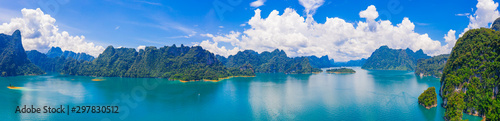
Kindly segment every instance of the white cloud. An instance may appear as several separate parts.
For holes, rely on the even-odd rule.
[[[455,16],[469,16],[471,14],[469,13],[458,13],[460,14],[455,14]]]
[[[246,23],[242,24],[240,24],[240,27],[242,27],[246,26]]]
[[[147,46],[141,45],[137,47],[137,51],[142,50],[140,49],[145,49],[146,47]]]
[[[456,36],[456,32],[457,31],[453,30],[450,29],[447,34],[444,35],[444,37],[446,45],[442,46],[440,51],[443,52],[447,52],[450,53],[455,45],[456,41],[457,41]],[[442,53],[444,54],[446,53]]]
[[[387,45],[392,48],[399,48],[404,49],[409,48],[415,51],[422,48],[426,54],[435,55],[449,53],[456,40],[454,37],[455,31],[450,31],[446,36],[446,42],[452,46],[447,47],[441,46],[441,42],[432,39],[426,34],[419,34],[414,31],[415,27],[414,23],[408,18],[404,18],[400,23],[395,25],[387,20],[381,20],[375,21],[378,15],[375,6],[370,6],[365,10],[360,12],[360,17],[367,18],[367,21],[362,21],[355,23],[350,23],[340,18],[326,18],[326,23],[307,22],[304,16],[299,15],[295,10],[288,8],[281,15],[275,10],[271,12],[267,18],[262,18],[260,9],[255,10],[255,14],[248,22],[250,28],[245,30],[241,33],[237,32],[231,32],[228,34],[217,35],[207,34],[201,35],[212,39],[206,40],[199,44],[199,45],[216,54],[220,54],[225,56],[229,55],[236,54],[238,50],[252,49],[258,52],[271,51],[277,48],[284,50],[290,57],[315,55],[320,56],[327,55],[332,58],[339,61],[344,61],[369,57],[373,51],[383,45]],[[231,43],[234,49],[227,49],[226,46],[219,46],[220,43]],[[369,21],[373,22],[374,29],[370,30],[371,25]]]
[[[379,15],[377,11],[375,6],[373,5],[371,5],[367,7],[367,9],[360,12],[359,15],[362,18],[367,18],[365,19],[370,20],[374,21],[377,17],[378,18]]]
[[[116,25],[115,30],[117,30],[121,27],[119,26],[117,26]]]
[[[263,3],[267,1],[265,0],[257,0],[251,3],[250,4],[251,7],[259,7],[265,4]]]
[[[304,10],[308,16],[312,16],[320,6],[322,6],[324,2],[324,0],[299,0],[299,3],[305,8]]]
[[[104,49],[102,46],[98,46],[93,43],[89,42],[85,42],[85,36],[72,36],[66,31],[59,32],[59,29],[57,25],[55,25],[56,20],[49,15],[43,13],[39,8],[35,10],[31,9],[22,9],[23,18],[15,18],[11,19],[10,23],[3,23],[0,27],[0,33],[12,34],[16,30],[20,30],[22,35],[22,42],[25,50],[37,50],[43,52],[47,52],[49,48],[54,46],[59,47],[64,50],[68,50],[76,52],[84,52],[94,56],[98,56]]]
[[[367,9],[360,12],[359,15],[361,18],[365,18],[367,22],[369,25],[369,29],[373,31],[376,27],[376,24],[375,19],[378,18],[379,15],[377,11],[375,6],[373,5],[371,5],[367,7]]]
[[[218,46],[218,42],[210,42],[209,40],[205,40],[200,43],[194,43],[194,46],[202,46],[203,48],[208,50],[212,52],[213,53],[223,56],[228,57],[229,55],[233,55],[237,53],[239,51],[241,51],[242,50],[237,47],[232,48],[234,49],[229,50],[224,47],[226,46],[223,46],[219,48]]]
[[[224,28],[224,26],[217,26],[220,28]]]
[[[464,32],[459,35],[461,37],[467,30],[483,27],[488,27],[489,29],[490,25],[489,24],[493,22],[496,18],[500,17],[499,11],[497,9],[499,4],[498,3],[493,1],[494,0],[478,0],[477,6],[476,4],[477,9],[473,15],[469,15],[468,17],[470,21],[468,27],[464,29]]]

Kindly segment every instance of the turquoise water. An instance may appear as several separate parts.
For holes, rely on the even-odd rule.
[[[444,109],[439,106],[428,110],[417,104],[419,94],[429,87],[433,86],[439,88],[439,79],[433,78],[419,78],[409,71],[370,71],[354,68],[357,73],[353,74],[330,74],[326,73],[312,74],[297,74],[293,75],[281,74],[259,74],[255,77],[245,78],[241,77],[228,79],[218,82],[188,82],[170,81],[166,79],[144,78],[98,78],[104,81],[90,81],[98,77],[67,76],[55,74],[51,74],[40,76],[25,76],[0,78],[0,94],[0,112],[5,120],[100,120],[104,121],[111,120],[443,120]],[[53,107],[66,106],[102,106],[119,105],[119,114],[95,114],[89,113],[79,114],[75,113],[65,114],[24,114],[14,113],[17,106],[25,105],[37,107],[49,106]],[[472,120],[480,120],[479,117],[465,115],[464,118]],[[7,89],[8,84],[20,87],[23,89]],[[438,104],[442,102],[439,97]]]

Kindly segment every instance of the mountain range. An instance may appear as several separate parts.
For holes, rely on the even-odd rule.
[[[431,57],[425,54],[424,54],[422,50],[421,49],[415,52],[408,48],[409,49],[392,49],[387,46],[381,46],[381,47],[375,50],[362,67],[363,69],[376,70],[414,70],[416,66],[418,59],[427,59]]]
[[[62,51],[62,49],[58,47],[51,47],[51,49],[46,53],[47,57],[52,58],[61,57],[65,57],[66,59],[71,57],[72,58],[78,60],[82,60],[91,61],[95,59],[94,57],[85,53],[76,53],[72,51]]]
[[[286,53],[282,50],[277,49],[271,52],[265,51],[260,54],[252,50],[241,51],[234,55],[232,55],[226,58],[219,56],[220,60],[224,60],[226,67],[238,67],[244,65],[249,65],[254,66],[255,72],[262,73],[285,73],[296,74],[294,73],[301,74],[321,72],[323,70],[316,68],[314,68],[310,62],[310,59],[307,57],[301,57],[289,58]],[[315,65],[316,66],[322,66],[320,62]],[[312,57],[310,58],[316,59],[317,58]],[[324,61],[325,57],[322,58]],[[325,59],[328,60],[328,57]]]
[[[226,68],[219,60],[217,60],[215,55],[199,46],[190,47],[182,45],[180,47],[172,46],[166,46],[158,48],[152,46],[139,50],[139,52],[132,48],[115,48],[111,46],[107,47],[103,53],[96,59],[90,62],[91,61],[76,60],[71,58],[65,63],[61,73],[72,75],[94,76],[117,77],[138,77],[142,78],[146,77],[163,78],[167,78],[177,80],[202,80],[200,79],[217,80],[224,78],[234,76],[255,76],[251,66],[243,65],[230,68]]]

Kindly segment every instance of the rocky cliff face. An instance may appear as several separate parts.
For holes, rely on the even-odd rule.
[[[37,75],[45,73],[39,68],[30,62],[27,58],[27,56],[23,47],[22,42],[21,32],[17,29],[11,36],[3,34],[0,34],[0,72],[1,72],[0,76],[6,76],[29,75]]]

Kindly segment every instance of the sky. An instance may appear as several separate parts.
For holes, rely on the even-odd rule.
[[[250,49],[259,52],[282,49],[291,57],[316,55],[321,56],[327,55],[336,61],[344,61],[368,58],[375,49],[387,44],[390,48],[401,49],[409,48],[415,51],[421,49],[427,54],[432,56],[450,53],[457,39],[468,30],[483,27],[490,27],[492,22],[500,16],[498,9],[498,1],[488,0],[348,0],[126,0],[23,0],[0,0],[0,33],[11,34],[16,30],[21,30],[23,41],[23,45],[26,50],[37,50],[45,53],[53,46],[60,47],[64,50],[87,53],[97,57],[107,46],[134,48],[141,49],[147,46],[154,46],[159,47],[184,44],[190,46],[201,46],[215,54],[226,56],[233,55],[240,51]]]

